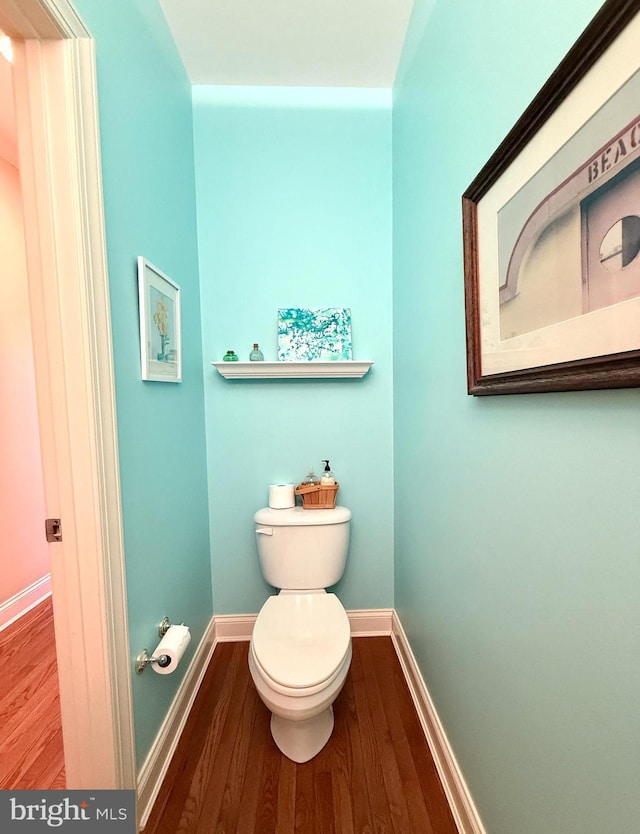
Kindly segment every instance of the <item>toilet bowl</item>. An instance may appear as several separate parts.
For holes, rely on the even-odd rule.
[[[271,734],[282,753],[297,763],[302,763],[314,757],[326,744],[332,733],[334,722],[332,705],[343,686],[350,666],[351,652],[350,624],[346,613],[337,596],[322,589],[309,592],[283,591],[267,600],[256,619],[249,651],[249,668],[260,698],[272,713]]]
[[[346,506],[308,511],[300,506],[282,509],[266,508],[257,511],[254,516],[258,555],[263,576],[279,593],[268,598],[258,614],[250,644],[249,667],[259,696],[272,713],[271,733],[281,752],[297,763],[308,761],[320,751],[330,738],[334,723],[332,706],[345,681],[351,661],[350,623],[337,594],[325,590],[337,584],[344,572],[348,548],[351,514]]]

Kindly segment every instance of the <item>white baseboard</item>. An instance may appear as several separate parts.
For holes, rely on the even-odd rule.
[[[215,618],[212,618],[198,646],[151,748],[138,774],[137,785],[137,806],[139,831],[145,826],[188,718],[189,714],[216,645],[215,628]]]
[[[215,637],[216,643],[221,642],[250,641],[254,625],[257,618],[257,614],[247,614],[245,615],[217,615],[214,617],[215,629]]]
[[[352,610],[347,612],[350,623],[352,636],[360,637],[373,636],[389,636],[392,632],[392,623],[393,609],[373,609],[365,610]]]
[[[370,610],[357,610],[347,611],[351,627],[351,634],[358,637],[371,636],[389,636],[392,632],[392,621],[393,609],[372,609]],[[215,642],[249,641],[251,637],[257,614],[247,614],[245,615],[218,615],[214,617],[215,623]]]
[[[393,615],[391,637],[409,689],[411,694],[455,821],[460,834],[486,834],[481,820],[445,732],[398,617],[394,610]]]
[[[0,631],[2,631],[41,602],[51,594],[51,578],[50,573],[46,575],[11,597],[0,605]]]

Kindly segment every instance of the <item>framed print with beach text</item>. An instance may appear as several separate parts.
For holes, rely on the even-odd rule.
[[[640,10],[637,0],[607,0],[551,77],[463,195],[464,278],[467,339],[467,387],[470,395],[484,395],[631,387],[640,386],[640,49]]]

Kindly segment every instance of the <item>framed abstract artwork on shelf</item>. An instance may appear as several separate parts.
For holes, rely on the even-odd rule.
[[[278,309],[278,361],[347,361],[352,359],[351,309],[342,307],[308,308],[289,308]]]

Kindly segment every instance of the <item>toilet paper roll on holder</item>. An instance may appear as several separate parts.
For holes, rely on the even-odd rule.
[[[141,674],[148,664],[157,663],[160,667],[165,668],[170,664],[171,660],[167,655],[161,655],[158,657],[150,657],[146,648],[136,656],[135,670],[137,674]],[[160,638],[163,638],[172,624],[166,615],[158,625],[158,634]],[[179,624],[184,626],[184,623]]]

